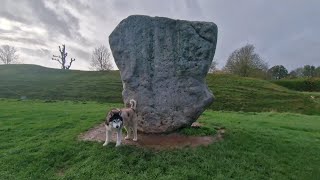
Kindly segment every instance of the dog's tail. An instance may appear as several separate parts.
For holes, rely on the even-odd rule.
[[[133,110],[136,110],[136,101],[133,99],[130,100],[130,105]]]

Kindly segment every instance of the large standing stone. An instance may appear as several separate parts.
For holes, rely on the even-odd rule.
[[[196,22],[180,20],[173,20],[168,18],[134,15],[122,20],[109,37],[110,46],[116,63],[121,73],[121,77],[123,84],[123,90],[122,95],[126,104],[133,97],[137,102],[137,109],[139,124],[139,130],[148,133],[158,133],[172,131],[185,126],[191,125],[200,115],[204,111],[206,106],[210,105],[213,101],[213,96],[205,83],[205,78],[214,55],[216,47],[217,35],[217,27],[214,23],[208,22]]]

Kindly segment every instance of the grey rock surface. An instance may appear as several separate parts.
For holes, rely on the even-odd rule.
[[[133,15],[121,21],[109,37],[110,46],[116,63],[121,73],[121,77],[123,84],[123,99],[126,104],[133,98],[137,101],[137,110],[139,125],[139,131],[147,133],[159,133],[173,131],[181,127],[190,126],[213,101],[213,95],[205,83],[205,78],[215,53],[217,38],[217,27],[214,23],[208,22],[200,22],[180,20],[176,20],[160,17],[153,17],[137,15]]]

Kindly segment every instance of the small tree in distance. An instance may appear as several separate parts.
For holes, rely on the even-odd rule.
[[[320,77],[320,66],[318,66],[315,70],[315,75],[316,77]]]
[[[17,53],[17,49],[14,47],[7,45],[3,45],[0,49],[0,61],[5,64],[11,64],[18,63],[18,55],[15,53]]]
[[[297,68],[293,70],[289,73],[290,78],[298,78],[303,77],[303,68],[299,67],[300,68]]]
[[[111,54],[108,48],[103,45],[100,46],[95,48],[92,54],[90,65],[90,68],[94,70],[100,71],[104,71],[111,70],[113,67],[111,60]]]
[[[316,71],[316,70],[315,66],[309,65],[305,65],[303,68],[303,76],[305,77],[312,78],[310,77],[315,77]]]
[[[70,68],[72,64],[75,60],[76,59],[72,58],[71,59],[68,66],[66,59],[66,58],[68,54],[67,52],[66,54],[65,46],[63,43],[62,48],[59,46],[59,50],[60,54],[59,56],[53,55],[52,61],[53,60],[58,61],[61,65],[61,69],[70,69]]]
[[[270,75],[272,79],[278,79],[276,80],[284,78],[288,76],[288,72],[286,68],[282,65],[278,65],[274,66],[268,70],[268,74]]]
[[[224,68],[225,71],[234,74],[244,77],[265,77],[268,69],[268,67],[267,63],[263,61],[259,55],[253,50],[255,49],[254,45],[248,44],[236,50],[230,55]]]

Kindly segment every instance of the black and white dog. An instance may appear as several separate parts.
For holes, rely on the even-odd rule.
[[[114,109],[111,110],[108,114],[105,120],[106,134],[106,138],[105,143],[102,145],[105,146],[111,141],[112,134],[112,130],[117,132],[117,136],[116,147],[121,145],[122,135],[122,128],[124,127],[127,133],[127,135],[125,138],[126,140],[132,138],[132,132],[133,134],[133,141],[137,141],[137,116],[135,110],[136,112],[136,101],[132,99],[130,101],[130,108]]]

